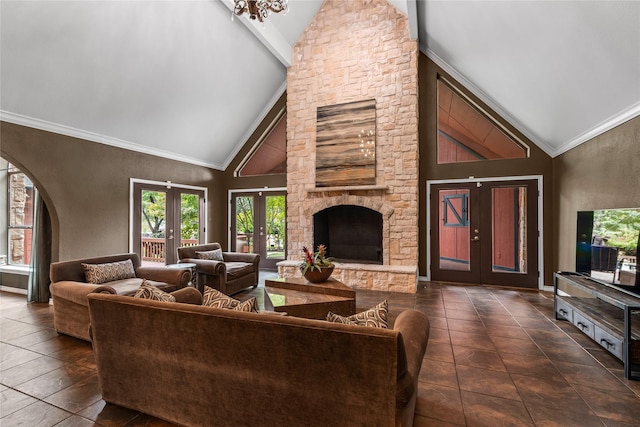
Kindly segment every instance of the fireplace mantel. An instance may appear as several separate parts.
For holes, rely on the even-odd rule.
[[[416,293],[418,277],[418,271],[417,266],[387,265],[383,265],[352,263],[335,263],[335,267],[332,277],[354,289],[364,289],[391,292]],[[290,260],[285,260],[277,263],[278,271],[278,276],[285,278],[301,277],[299,266],[300,261]]]
[[[311,193],[334,192],[346,192],[367,191],[371,191],[388,192],[388,186],[376,185],[360,185],[358,186],[344,186],[322,187],[308,187],[307,192]]]

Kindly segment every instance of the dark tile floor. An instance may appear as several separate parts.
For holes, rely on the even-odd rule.
[[[402,309],[413,308],[426,312],[431,320],[431,335],[420,376],[415,426],[581,426],[599,426],[618,427],[640,425],[640,382],[624,380],[621,363],[600,348],[567,323],[554,321],[552,294],[495,288],[424,283],[415,295],[395,294],[370,291],[357,291],[358,309],[371,307],[386,298],[389,302],[392,320]],[[166,422],[120,407],[108,404],[101,400],[90,343],[56,334],[52,327],[52,307],[47,304],[26,304],[24,296],[0,292],[0,423],[2,427],[19,426],[168,426]],[[263,298],[264,290],[260,287],[237,296],[242,300],[254,295]]]

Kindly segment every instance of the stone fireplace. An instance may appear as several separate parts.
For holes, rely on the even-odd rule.
[[[279,264],[280,276],[299,277],[297,266],[301,259],[303,246],[314,247],[321,243],[327,245],[330,255],[340,259],[333,276],[353,288],[403,292],[416,292],[418,269],[418,49],[417,40],[410,40],[408,18],[385,0],[327,0],[293,48],[292,63],[287,76],[287,194],[288,260]],[[315,171],[317,109],[321,107],[375,98],[375,185],[344,185],[333,187],[316,187]],[[333,228],[340,221],[347,223]]]

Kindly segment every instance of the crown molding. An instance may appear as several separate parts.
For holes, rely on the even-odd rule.
[[[560,155],[569,150],[614,128],[636,117],[640,116],[640,101],[626,109],[612,116],[593,128],[574,138],[560,145],[557,150],[553,153],[553,157]]]
[[[163,150],[154,149],[135,143],[91,132],[22,115],[2,110],[0,110],[0,121],[3,121],[23,126],[53,133],[80,139],[91,142],[98,143],[164,158],[219,170],[223,170],[222,165],[204,162],[200,159]]]

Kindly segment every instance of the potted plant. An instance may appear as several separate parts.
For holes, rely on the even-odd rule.
[[[322,244],[318,246],[318,247],[316,252],[311,252],[307,247],[303,247],[304,258],[299,267],[302,274],[309,282],[316,283],[325,282],[331,275],[335,266],[331,257],[326,257],[326,246]]]

